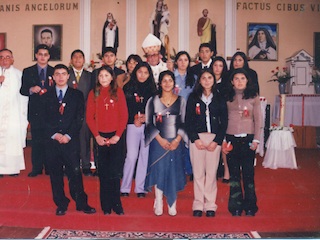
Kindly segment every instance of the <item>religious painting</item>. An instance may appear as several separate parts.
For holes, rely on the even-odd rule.
[[[0,50],[6,48],[6,33],[0,33]]]
[[[33,50],[35,50],[38,45],[40,44],[44,44],[48,46],[50,55],[50,61],[61,61],[62,59],[61,55],[62,47],[62,25],[34,25],[33,28]],[[34,51],[33,52],[33,58],[34,62],[36,60],[34,55]]]
[[[247,44],[248,48],[247,55],[250,60],[257,61],[276,61],[278,58],[278,34],[279,36],[278,28],[278,24],[274,23],[248,23],[247,31]]]

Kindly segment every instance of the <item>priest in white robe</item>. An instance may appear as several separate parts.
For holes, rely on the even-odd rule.
[[[14,58],[11,50],[7,49],[2,49],[0,52],[0,177],[6,175],[17,176],[20,172],[20,171],[25,169],[25,165],[23,148],[26,146],[26,135],[28,122],[27,119],[28,97],[22,96],[20,92],[22,72],[19,70],[13,67]]]

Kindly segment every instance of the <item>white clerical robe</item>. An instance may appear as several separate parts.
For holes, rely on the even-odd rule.
[[[159,63],[159,64],[155,66],[151,66],[150,64],[150,66],[152,70],[155,82],[157,87],[158,87],[159,77],[160,73],[163,71],[168,70],[166,63],[164,63],[161,59]]]
[[[12,66],[8,69],[0,69],[0,75],[4,75],[5,79],[0,88],[0,174],[18,174],[20,171],[25,169],[25,165],[23,149],[26,144],[26,135],[28,122],[27,119],[28,97],[20,95],[21,80],[22,72]]]

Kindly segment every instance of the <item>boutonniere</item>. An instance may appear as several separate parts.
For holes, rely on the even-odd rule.
[[[200,112],[200,104],[198,103],[196,103],[196,110],[195,110],[197,115],[198,115],[202,114]]]
[[[40,96],[46,93],[47,91],[48,90],[44,88],[40,90],[39,94]]]
[[[53,81],[51,76],[48,77],[49,81],[49,85],[50,87],[53,86]]]
[[[74,79],[72,82],[74,90],[75,89],[77,89],[78,85],[76,81]]]
[[[140,102],[140,98],[138,94],[136,93],[134,93],[135,99],[135,100],[138,104]]]
[[[156,122],[158,122],[162,123],[162,116],[160,112],[158,114],[157,112]]]
[[[66,106],[66,103],[61,103],[59,108],[59,112],[62,116],[63,115],[65,106]]]
[[[249,111],[245,105],[243,112],[243,116],[245,117],[249,117]]]
[[[180,88],[178,84],[176,84],[174,88],[174,93],[177,95],[179,95],[180,91]]]

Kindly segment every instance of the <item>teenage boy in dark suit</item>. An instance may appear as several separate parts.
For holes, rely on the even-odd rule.
[[[80,168],[80,143],[79,136],[84,118],[84,98],[81,91],[68,87],[68,80],[70,76],[66,65],[59,64],[54,67],[53,78],[56,84],[55,88],[48,92],[45,99],[45,113],[44,117],[45,125],[45,139],[47,163],[49,170],[54,202],[57,206],[56,215],[65,215],[70,201],[65,195],[64,188],[64,182],[63,178],[64,172],[68,175],[69,188],[71,196],[76,203],[76,210],[89,214],[93,214],[97,211],[88,205],[87,199],[87,195],[84,191],[82,175]]]
[[[212,58],[214,55],[215,54],[211,47],[210,43],[201,43],[199,47],[199,57],[201,61],[201,62],[191,67],[191,71],[196,75],[199,76],[199,75],[203,69],[211,69],[212,71]]]
[[[72,67],[69,69],[70,77],[68,81],[68,86],[72,88],[80,90],[83,94],[85,103],[86,103],[89,92],[91,89],[91,72],[84,69],[85,57],[84,53],[79,49],[75,49],[71,54],[71,58],[70,62]],[[92,176],[93,174],[91,170],[90,155],[90,132],[85,120],[84,119],[82,127],[80,131],[80,153],[82,173],[86,176]]]
[[[54,82],[52,78],[53,72],[53,67],[49,66],[48,62],[50,58],[49,50],[48,46],[44,44],[41,44],[36,47],[35,53],[35,57],[38,62],[34,65],[24,69],[22,76],[22,85],[20,91],[21,94],[29,97],[28,110],[28,120],[30,124],[31,128],[32,142],[32,151],[31,155],[32,161],[32,171],[27,175],[30,177],[34,177],[42,173],[44,167],[45,169],[45,173],[48,174],[48,170],[46,164],[45,154],[44,137],[44,124],[43,120],[44,108],[44,99],[47,93],[50,89],[54,88]]]

